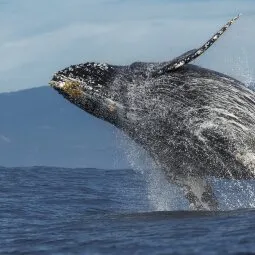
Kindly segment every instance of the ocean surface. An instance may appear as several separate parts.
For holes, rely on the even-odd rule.
[[[157,174],[128,170],[69,169],[38,167],[30,168],[0,168],[0,254],[89,254],[209,254],[255,254],[255,196],[254,182],[240,182],[214,181],[215,189],[221,205],[221,212],[206,212],[190,211],[181,191],[164,181]]]

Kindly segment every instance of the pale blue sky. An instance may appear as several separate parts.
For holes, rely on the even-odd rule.
[[[249,0],[120,0],[0,0],[0,92],[17,90],[32,87],[47,85],[52,73],[64,67],[77,63],[91,61],[106,62],[116,64],[129,64],[135,61],[159,61],[168,60],[190,49],[197,47],[205,41],[227,21],[239,13],[244,13],[241,18],[219,42],[195,63],[207,67],[226,73],[246,82],[255,77],[255,48],[255,0]]]

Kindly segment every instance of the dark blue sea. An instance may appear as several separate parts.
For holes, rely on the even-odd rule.
[[[57,168],[34,167],[30,168],[0,168],[0,254],[29,254],[33,255],[40,254],[122,254],[255,254],[255,209],[253,209],[255,200],[255,186],[253,182],[214,182],[221,205],[221,212],[208,212],[190,211],[181,191],[162,180],[156,175],[130,170],[67,169]]]

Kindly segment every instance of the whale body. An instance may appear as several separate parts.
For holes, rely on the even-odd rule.
[[[235,179],[254,179],[255,175],[255,94],[239,81],[224,74],[189,64],[193,60],[202,54],[231,26],[238,16],[227,23],[203,45],[182,55],[171,61],[155,63],[136,62],[127,66],[120,66],[90,62],[70,66],[54,74],[50,83],[52,87],[72,103],[94,116],[102,119],[111,123],[123,131],[137,143],[144,148],[164,173],[167,179],[181,187],[192,208],[199,209],[218,210],[218,203],[208,177]]]

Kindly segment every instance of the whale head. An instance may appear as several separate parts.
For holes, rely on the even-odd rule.
[[[116,67],[103,63],[87,62],[89,63],[84,63],[70,66],[54,74],[49,84],[63,96],[72,103],[94,116],[105,120],[112,123],[116,123],[116,111],[121,110],[122,106],[114,94],[111,87],[112,81],[114,80],[116,73]]]

